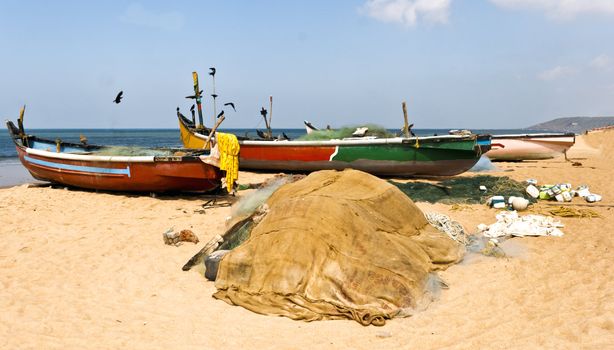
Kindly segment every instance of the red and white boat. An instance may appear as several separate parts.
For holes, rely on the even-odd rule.
[[[542,160],[554,158],[564,154],[575,142],[575,134],[571,133],[536,133],[532,134],[492,135],[491,149],[485,155],[492,160],[501,161]]]

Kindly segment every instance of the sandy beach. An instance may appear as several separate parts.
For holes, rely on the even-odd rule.
[[[587,183],[592,191],[603,196],[603,201],[591,205],[576,197],[572,203],[574,208],[589,208],[600,214],[601,218],[562,218],[564,237],[513,238],[503,245],[510,257],[500,259],[474,255],[440,274],[450,287],[425,310],[411,317],[391,320],[383,327],[364,327],[353,321],[300,322],[281,317],[263,316],[212,298],[216,288],[197,271],[182,272],[181,266],[214,235],[223,233],[230,207],[201,210],[206,199],[201,196],[141,196],[22,185],[0,190],[0,348],[7,349],[304,349],[308,348],[359,349],[532,349],[597,349],[614,348],[614,246],[611,235],[614,231],[614,185],[614,134],[613,130],[580,136],[567,156],[582,166],[575,166],[561,158],[540,162],[496,163],[499,170],[488,175],[508,176],[520,182],[532,177],[543,183],[571,182],[574,186]],[[475,232],[477,223],[494,223],[497,210],[481,205],[462,206],[460,211],[448,205],[417,203],[422,210],[444,213],[461,222],[469,232]],[[201,240],[199,244],[186,243],[177,247],[164,245],[161,234],[171,228],[193,230]],[[241,172],[239,183],[259,183],[275,174]],[[529,211],[539,212],[552,206],[553,202],[539,202]],[[240,190],[239,198],[250,192]]]

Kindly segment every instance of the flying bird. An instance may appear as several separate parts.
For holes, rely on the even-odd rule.
[[[212,67],[208,69],[210,69],[209,75],[214,76],[215,76],[216,72],[216,68]]]
[[[117,94],[116,98],[112,101],[115,102],[117,104],[119,104],[120,103],[122,98],[123,98],[123,91],[121,91]]]
[[[263,107],[262,108],[260,112],[260,114],[264,117],[266,117],[267,113],[268,113],[266,109]]]
[[[221,118],[224,114],[224,113],[223,109],[218,115],[217,118]]]
[[[218,95],[216,94],[211,94],[211,95],[214,99],[218,97]]]
[[[225,103],[224,106],[231,106],[234,111],[236,112],[235,106],[234,103],[230,102],[231,103]]]

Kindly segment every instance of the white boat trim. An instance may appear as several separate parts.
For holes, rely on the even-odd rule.
[[[66,153],[62,153],[54,152],[43,150],[38,149],[26,148],[26,152],[29,154],[45,157],[59,159],[86,161],[111,162],[138,162],[149,163],[154,162],[154,156],[103,156],[87,155]]]

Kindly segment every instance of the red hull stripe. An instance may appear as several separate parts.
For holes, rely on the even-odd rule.
[[[254,145],[242,145],[240,152],[240,159],[259,160],[264,161],[268,160],[273,161],[329,161],[331,156],[335,152],[336,146],[308,147],[295,146],[281,147],[273,147]]]

